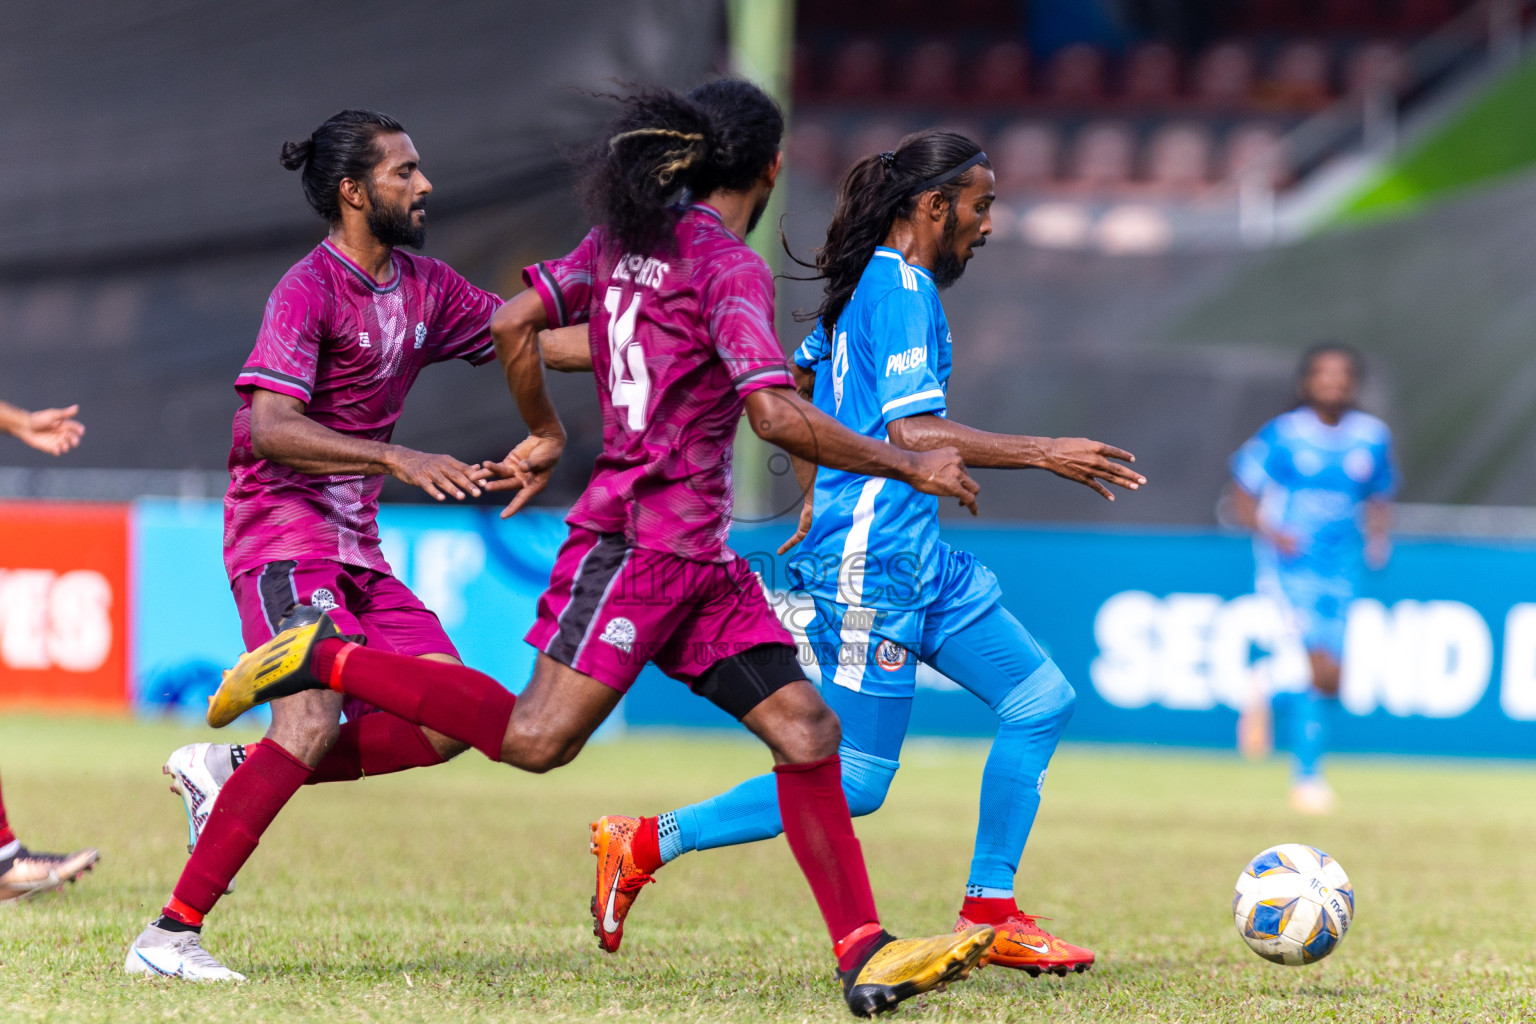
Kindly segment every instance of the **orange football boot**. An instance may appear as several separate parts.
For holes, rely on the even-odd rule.
[[[654,881],[653,876],[638,869],[634,861],[632,845],[641,822],[638,818],[610,814],[591,823],[591,851],[597,858],[596,889],[590,905],[596,935],[602,948],[608,952],[617,952],[622,941],[624,921],[641,888]]]
[[[1090,950],[1070,944],[1040,928],[1035,917],[1019,912],[1009,916],[1003,923],[994,925],[996,932],[987,960],[989,964],[1023,970],[1033,977],[1037,977],[1043,972],[1064,976],[1070,972],[1084,973],[1094,962],[1095,956]],[[968,919],[961,914],[955,927],[956,932],[979,924]]]

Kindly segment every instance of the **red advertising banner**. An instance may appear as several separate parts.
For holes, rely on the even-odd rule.
[[[128,506],[0,502],[0,706],[39,706],[105,710],[125,709],[128,701]]]

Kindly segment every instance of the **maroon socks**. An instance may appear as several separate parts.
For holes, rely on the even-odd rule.
[[[834,755],[817,762],[775,765],[778,799],[786,839],[811,888],[832,939],[842,972],[860,962],[864,952],[882,933],[859,842],[855,836],[841,781],[840,757]]]
[[[15,841],[15,836],[9,827],[3,802],[3,795],[0,795],[0,849]]]
[[[200,925],[202,916],[212,909],[258,844],[262,833],[312,772],[308,766],[270,739],[247,747],[247,757],[224,786],[163,914],[186,925]]]
[[[502,745],[516,698],[493,678],[470,668],[374,650],[334,638],[317,643],[310,666],[314,675],[332,689],[353,696],[397,716],[473,746],[491,759],[500,762]]]
[[[420,727],[388,713],[368,713],[342,724],[336,742],[307,780],[306,784],[357,780],[362,777],[382,775],[418,767],[427,767],[443,763],[445,759],[437,753]]]

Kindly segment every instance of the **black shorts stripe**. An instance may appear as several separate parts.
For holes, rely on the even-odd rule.
[[[625,561],[629,550],[622,534],[603,534],[584,559],[573,582],[570,602],[559,617],[559,631],[546,649],[547,654],[567,666],[573,665],[609,585]]]
[[[292,577],[296,562],[291,560],[269,563],[264,566],[259,579],[258,588],[265,617],[272,634],[276,636],[279,624],[297,607],[298,599]]]

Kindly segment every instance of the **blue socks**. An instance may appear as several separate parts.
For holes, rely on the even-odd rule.
[[[1075,705],[1075,693],[1053,661],[1047,661],[994,707],[1002,719],[984,768],[981,788],[979,818],[967,892],[986,899],[1012,895],[1017,867],[1038,811],[1047,767]]]
[[[1326,750],[1328,735],[1328,719],[1333,701],[1309,687],[1305,692],[1277,694],[1274,699],[1277,716],[1285,727],[1286,745],[1295,758],[1294,779],[1299,780],[1322,778],[1321,761]]]
[[[750,779],[710,799],[658,816],[659,851],[665,864],[683,853],[757,841],[778,836],[783,830],[778,804],[776,782],[772,773]],[[852,816],[869,814],[881,805],[900,763],[870,755],[844,745],[840,749],[843,786]]]

